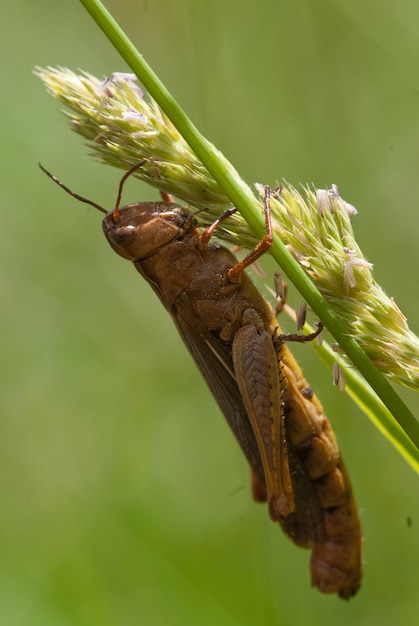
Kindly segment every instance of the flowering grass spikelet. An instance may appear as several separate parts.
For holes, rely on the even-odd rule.
[[[285,182],[271,196],[271,205],[273,229],[325,298],[329,305],[345,324],[350,335],[355,338],[377,367],[387,376],[400,383],[419,390],[419,339],[410,331],[405,318],[395,303],[373,279],[371,263],[365,259],[355,240],[351,220],[357,213],[356,209],[342,198],[336,185],[328,189],[302,188],[301,192]],[[133,74],[115,73],[102,81],[86,72],[77,74],[65,68],[37,68],[35,72],[42,80],[50,93],[67,107],[66,115],[73,130],[87,140],[91,153],[104,163],[126,170],[143,160],[143,165],[135,175],[156,188],[172,194],[198,209],[197,218],[203,223],[211,222],[231,206],[231,202],[170,121],[152,99],[146,99]],[[256,239],[241,216],[235,214],[222,222],[216,236],[243,247],[254,247]],[[263,185],[256,185],[255,203],[262,212]]]

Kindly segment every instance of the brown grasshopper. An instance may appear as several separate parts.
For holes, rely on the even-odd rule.
[[[272,242],[268,190],[265,199],[266,235],[248,255],[238,261],[228,248],[209,242],[224,215],[209,227],[200,230],[192,211],[171,202],[141,202],[119,207],[124,181],[142,164],[138,164],[125,174],[120,183],[115,209],[108,211],[95,203],[74,193],[41,166],[44,172],[71,195],[105,213],[103,229],[110,246],[121,256],[129,260],[152,287],[171,316],[180,334],[223,412],[251,467],[253,494],[256,501],[267,501],[270,516],[298,546],[311,549],[311,581],[322,593],[336,593],[347,600],[359,590],[362,573],[362,538],[359,518],[350,483],[334,434],[321,404],[309,386],[285,342],[289,340],[304,341],[313,339],[320,331],[307,336],[282,334],[274,311],[261,295],[244,270],[266,252]]]

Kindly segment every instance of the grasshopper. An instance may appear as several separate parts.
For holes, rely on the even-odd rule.
[[[210,241],[221,220],[233,210],[228,211],[210,226],[202,230],[191,210],[170,201],[133,203],[120,207],[123,186],[127,178],[140,167],[141,162],[129,170],[121,179],[115,208],[110,211],[72,191],[41,166],[44,172],[71,195],[106,214],[102,223],[105,236],[115,252],[129,261],[151,286],[170,315],[228,422],[251,468],[253,497],[256,501],[267,502],[270,516],[298,546],[311,549],[311,583],[323,593],[336,593],[346,600],[358,592],[362,574],[362,537],[359,518],[350,481],[332,429],[320,402],[306,381],[299,366],[287,346],[287,341],[311,341],[321,330],[306,336],[283,334],[278,324],[275,313],[244,270],[266,252],[272,242],[268,188],[265,194],[266,235],[247,256],[239,261],[229,249]]]

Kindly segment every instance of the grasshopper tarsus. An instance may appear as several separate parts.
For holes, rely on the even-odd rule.
[[[297,342],[302,343],[311,342],[319,336],[322,331],[324,327],[323,323],[320,320],[317,324],[317,328],[314,332],[307,334],[292,333],[286,334],[288,333],[282,333],[277,336],[277,340],[281,342]]]
[[[265,186],[264,206],[265,224],[265,235],[256,245],[253,250],[248,253],[244,258],[236,263],[232,268],[227,271],[227,278],[233,283],[239,282],[240,276],[245,269],[251,265],[267,252],[272,245],[273,241],[270,201],[271,192],[269,186]]]
[[[200,244],[202,247],[207,246],[216,229],[220,226],[223,221],[228,218],[232,215],[237,212],[237,207],[230,207],[223,212],[213,223],[202,230],[200,237]]]

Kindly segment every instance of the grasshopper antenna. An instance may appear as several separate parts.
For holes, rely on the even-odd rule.
[[[109,212],[106,209],[94,202],[74,192],[65,185],[55,176],[51,173],[40,163],[38,165],[43,172],[70,195],[82,202],[90,205],[102,212],[106,214]],[[115,223],[119,222],[120,217],[119,208],[121,200],[124,184],[128,177],[131,175],[145,163],[145,159],[128,170],[122,178],[119,184],[118,192],[113,213],[113,219]]]
[[[119,185],[117,197],[113,213],[113,219],[114,223],[119,222],[120,215],[119,210],[123,189],[125,183],[128,177],[130,176],[144,164],[146,160],[143,160],[132,167],[125,173],[121,180]]]
[[[71,190],[65,185],[56,177],[43,167],[41,163],[38,163],[40,169],[58,185],[63,189],[69,194],[78,200],[82,202],[90,205],[102,212],[106,214],[108,211],[101,206],[94,202],[76,193]]]

